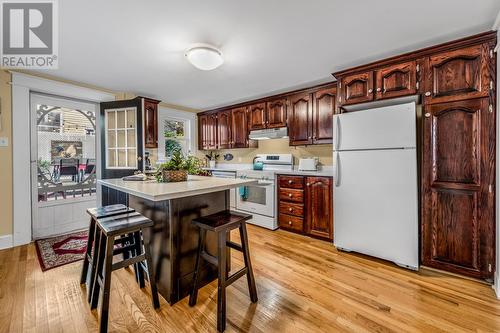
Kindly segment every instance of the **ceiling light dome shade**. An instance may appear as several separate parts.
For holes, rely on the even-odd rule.
[[[216,48],[207,44],[202,46],[196,46],[191,48],[186,51],[185,55],[187,59],[192,65],[201,70],[206,70],[204,71],[212,70],[220,66],[224,61],[221,52]]]

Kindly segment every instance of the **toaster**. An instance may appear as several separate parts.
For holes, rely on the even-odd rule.
[[[298,170],[301,171],[316,171],[317,169],[318,164],[319,160],[318,157],[313,157],[311,158],[301,158],[299,159],[299,163]]]

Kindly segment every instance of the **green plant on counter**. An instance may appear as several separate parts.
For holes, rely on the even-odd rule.
[[[163,163],[159,166],[158,171],[155,175],[156,180],[159,182],[163,181],[162,176],[162,171],[165,170],[170,171],[174,171],[185,170],[190,175],[207,175],[207,173],[202,169],[203,165],[203,161],[195,156],[191,155],[184,157],[181,151],[175,151],[167,162]]]
[[[214,152],[215,151],[210,151],[210,153],[205,155],[206,158],[210,161],[217,161],[220,155],[219,154]]]

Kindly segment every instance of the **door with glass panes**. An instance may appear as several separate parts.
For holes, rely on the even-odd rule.
[[[134,174],[135,171],[143,171],[142,105],[139,99],[101,103],[101,108],[100,112],[101,120],[101,161],[102,179],[119,178]]]

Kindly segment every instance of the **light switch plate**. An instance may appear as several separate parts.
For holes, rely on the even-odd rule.
[[[8,137],[0,137],[0,147],[8,147]]]

